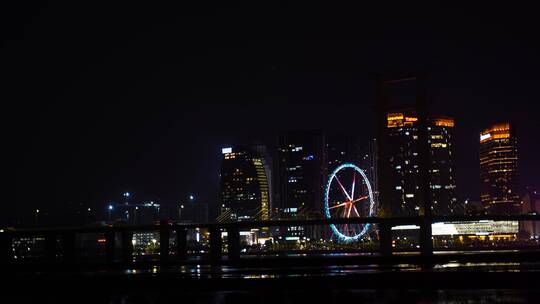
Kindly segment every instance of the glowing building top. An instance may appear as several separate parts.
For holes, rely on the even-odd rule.
[[[519,200],[518,189],[517,160],[518,162],[517,145],[517,141],[513,127],[510,123],[496,124],[480,133],[480,164],[481,186],[481,199],[488,212],[492,214],[504,214],[519,213],[521,208]]]

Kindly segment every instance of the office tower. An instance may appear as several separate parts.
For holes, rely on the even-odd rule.
[[[280,132],[278,143],[277,172],[277,178],[278,190],[277,194],[279,202],[277,206],[280,217],[303,217],[318,214],[322,214],[323,195],[323,188],[326,180],[327,164],[325,149],[325,136],[321,131],[313,130],[300,130],[296,131],[286,131]]]
[[[270,216],[270,195],[268,166],[266,164],[266,160],[253,149],[240,147],[229,147],[221,149],[223,157],[221,166],[220,185],[220,214],[217,221],[239,220],[237,221],[250,220],[267,220]]]
[[[378,181],[378,171],[377,162],[378,154],[377,139],[371,139],[366,147],[362,151],[361,155],[360,168],[365,171],[372,188],[375,203],[378,208],[378,198],[379,194]]]
[[[357,165],[361,162],[361,154],[360,149],[359,140],[356,136],[336,135],[327,136],[326,148],[327,152],[327,167],[329,172],[331,172],[340,165],[344,163],[353,163]]]
[[[501,123],[494,125],[480,133],[480,165],[481,187],[481,199],[488,213],[493,214],[511,214],[520,212],[520,205],[518,191],[517,163],[518,159],[517,148],[517,141],[514,128],[510,123]]]
[[[423,205],[422,199],[421,182],[419,174],[420,159],[418,154],[420,147],[418,129],[418,117],[413,110],[410,111],[387,113],[387,123],[384,136],[387,151],[383,163],[388,167],[388,191],[385,195],[385,201],[392,216],[411,216],[420,214],[420,210]],[[428,162],[429,166],[430,196],[433,213],[439,215],[452,214],[457,200],[455,196],[455,183],[452,160],[454,119],[443,117],[433,116],[427,119],[427,138],[429,149]]]

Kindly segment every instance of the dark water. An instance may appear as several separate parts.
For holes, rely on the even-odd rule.
[[[284,267],[277,267],[261,259],[259,267],[241,267],[198,265],[162,267],[155,266],[130,270],[97,272],[17,273],[9,283],[3,285],[3,290],[0,294],[0,303],[252,303],[337,303],[341,304],[354,303],[540,303],[540,263],[443,263],[427,267],[411,264],[383,265],[350,265],[314,267],[300,265]]]

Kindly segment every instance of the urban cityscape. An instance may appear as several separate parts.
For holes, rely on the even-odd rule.
[[[520,41],[507,49],[476,40],[468,50],[468,26],[453,29],[464,36],[437,40],[415,33],[409,46],[398,38],[323,38],[302,33],[299,38],[246,38],[246,27],[208,10],[203,17],[184,12],[186,20],[161,20],[162,8],[132,6],[134,15],[151,16],[147,22],[125,16],[120,19],[143,28],[126,28],[113,17],[92,9],[79,15],[86,21],[96,14],[105,18],[105,23],[94,30],[69,17],[76,27],[68,30],[52,20],[65,20],[65,8],[36,8],[21,38],[9,38],[2,48],[14,61],[6,66],[13,82],[14,117],[6,121],[13,133],[16,200],[0,216],[0,259],[12,283],[0,298],[9,301],[52,301],[79,302],[83,294],[90,303],[166,303],[179,302],[208,303],[341,302],[345,300],[375,303],[475,303],[536,302],[540,297],[535,276],[540,268],[540,190],[538,150],[538,95],[534,88],[538,58],[535,47],[515,36],[515,25],[498,25],[505,41]],[[39,53],[54,59],[49,62],[36,59],[19,66],[34,45],[49,43],[52,50]],[[296,17],[269,31],[285,34],[304,25]],[[71,45],[54,31],[81,31],[91,39],[75,38]],[[392,37],[393,26],[403,24],[391,18],[391,32],[383,25],[372,33]],[[48,102],[29,107],[25,100],[40,98],[42,93]],[[200,22],[213,26],[187,30],[183,26]],[[181,28],[185,42],[168,39]],[[443,21],[434,22],[436,31],[444,32]],[[77,50],[67,55],[54,53],[66,48]],[[467,17],[464,24],[477,25],[476,19]],[[258,16],[274,20],[269,10]],[[18,69],[35,72],[35,76],[24,75]],[[243,11],[225,10],[231,17]],[[27,293],[28,286],[36,286],[35,293]],[[31,13],[20,8],[21,17]],[[491,50],[494,55],[477,55]]]

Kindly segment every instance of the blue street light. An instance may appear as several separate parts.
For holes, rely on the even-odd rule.
[[[108,204],[108,210],[112,211],[114,207],[113,206],[111,203],[109,206]]]

